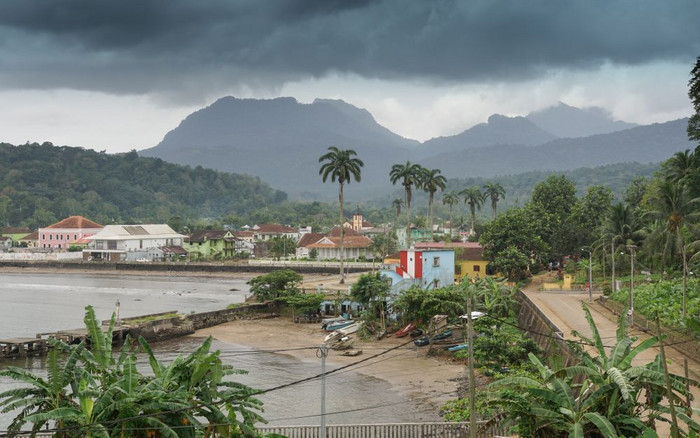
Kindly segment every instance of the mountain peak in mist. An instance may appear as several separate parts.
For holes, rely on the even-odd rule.
[[[637,124],[614,120],[611,113],[607,110],[599,107],[577,108],[559,101],[558,105],[530,113],[526,118],[544,130],[562,138],[577,138],[600,134],[605,134],[633,128]]]

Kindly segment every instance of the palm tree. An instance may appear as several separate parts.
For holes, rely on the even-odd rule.
[[[390,171],[390,181],[394,184],[400,181],[405,190],[405,201],[407,222],[406,227],[406,237],[405,246],[407,249],[410,245],[411,207],[412,186],[420,187],[423,173],[422,170],[422,166],[407,161],[405,165],[399,164],[393,165]]]
[[[483,186],[484,190],[483,196],[484,200],[489,197],[491,199],[491,203],[493,214],[493,218],[495,219],[497,215],[497,205],[500,199],[505,197],[505,191],[501,184],[497,183],[488,183]]]
[[[460,198],[458,194],[452,191],[444,194],[442,199],[442,203],[449,206],[450,228],[450,236],[452,236],[452,232],[454,228],[453,218],[452,214],[453,206],[459,203]]]
[[[677,152],[668,160],[664,164],[667,179],[675,183],[685,183],[688,176],[694,172],[698,167],[697,159],[694,153],[689,150],[685,150],[684,152]]]
[[[609,244],[611,245],[612,267],[612,290],[615,291],[615,255],[620,245],[636,244],[640,243],[644,235],[641,222],[629,204],[617,203],[610,208],[608,215],[601,228],[601,235],[596,244],[596,247],[603,248]]]
[[[331,182],[338,182],[339,186],[339,193],[338,197],[339,201],[340,251],[340,284],[344,284],[344,242],[343,209],[343,195],[344,185],[350,183],[354,177],[357,182],[361,182],[361,168],[364,164],[360,159],[353,157],[358,154],[352,149],[343,150],[331,145],[328,149],[328,152],[319,158],[319,163],[323,163],[319,171],[324,184],[330,176]]]
[[[430,232],[430,237],[432,241],[434,236],[433,227],[433,210],[434,194],[439,190],[444,191],[447,180],[443,175],[440,175],[441,171],[438,169],[431,169],[423,168],[422,185],[422,189],[429,193],[429,207],[428,211]]]
[[[473,234],[475,227],[475,220],[476,210],[481,208],[483,204],[484,200],[484,196],[480,190],[478,186],[471,186],[459,192],[460,195],[464,197],[464,202],[468,204],[470,208],[471,220],[471,231]]]
[[[398,219],[401,212],[401,208],[404,206],[404,202],[401,198],[397,198],[392,201],[392,206],[395,210],[396,211],[395,224],[398,223]]]
[[[654,209],[647,212],[646,216],[653,220],[658,220],[658,225],[649,236],[649,242],[661,246],[662,257],[668,254],[679,253],[681,257],[683,282],[683,318],[686,318],[686,286],[687,278],[686,239],[687,225],[695,223],[700,219],[700,211],[695,207],[700,198],[689,200],[686,188],[669,180],[660,183],[652,205]]]

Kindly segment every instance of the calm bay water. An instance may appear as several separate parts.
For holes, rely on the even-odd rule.
[[[93,305],[99,319],[108,319],[114,310],[116,301],[120,301],[120,316],[125,317],[175,310],[185,313],[220,309],[231,303],[242,302],[249,292],[245,280],[239,279],[136,276],[73,274],[20,274],[0,274],[0,338],[19,337],[32,337],[38,333],[81,327],[85,305]],[[439,417],[434,408],[428,408],[393,390],[387,382],[354,372],[342,371],[327,378],[326,387],[327,424],[433,421]],[[221,350],[224,362],[250,373],[243,375],[233,375],[235,380],[257,389],[267,389],[317,375],[321,370],[320,361],[300,361],[285,355],[253,351],[248,347],[215,341],[214,349]],[[314,380],[260,396],[265,408],[263,415],[272,425],[318,424],[320,409],[320,380]],[[187,354],[199,345],[201,339],[183,338],[153,345],[155,353],[167,363],[178,354]],[[45,359],[37,358],[0,363],[0,368],[10,365],[23,367],[41,374],[45,373]],[[17,385],[0,377],[0,392]],[[11,417],[0,413],[0,430],[6,429]],[[149,369],[144,362],[143,371]],[[327,370],[334,368],[329,364]]]

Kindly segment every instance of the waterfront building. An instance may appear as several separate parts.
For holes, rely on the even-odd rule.
[[[67,249],[72,245],[84,238],[93,236],[105,227],[82,216],[71,216],[56,223],[44,228],[39,228],[38,232],[39,242],[39,248],[63,249]]]

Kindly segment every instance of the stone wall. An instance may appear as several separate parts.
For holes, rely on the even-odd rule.
[[[544,315],[538,307],[522,292],[518,291],[516,294],[516,299],[520,305],[518,316],[518,324],[521,330],[525,331],[528,337],[534,340],[545,353],[547,357],[561,357],[561,363],[564,367],[574,365],[578,360],[577,354],[569,346],[564,339],[563,333],[561,329]]]
[[[135,340],[141,335],[148,341],[156,342],[193,334],[197,330],[218,325],[238,319],[257,319],[278,316],[278,308],[271,303],[244,305],[232,308],[200,313],[196,313],[140,323],[129,329],[129,335]]]

